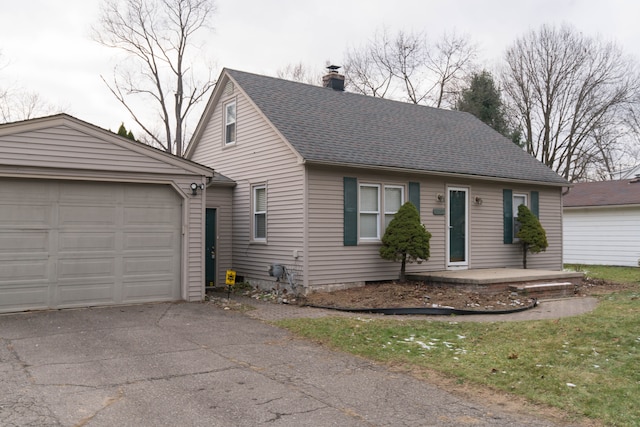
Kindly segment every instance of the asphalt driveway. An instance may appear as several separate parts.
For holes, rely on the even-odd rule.
[[[0,426],[254,426],[258,425],[279,426],[551,426],[547,421],[500,412],[477,402],[466,401],[410,376],[393,372],[358,358],[324,349],[314,344],[292,338],[287,332],[235,311],[229,311],[207,303],[178,303],[26,313],[0,316]]]

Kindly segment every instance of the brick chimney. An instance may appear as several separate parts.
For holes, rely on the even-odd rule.
[[[327,66],[328,72],[323,78],[323,87],[330,88],[337,91],[344,91],[344,82],[345,78],[344,75],[339,74],[338,70],[341,66],[333,65]]]

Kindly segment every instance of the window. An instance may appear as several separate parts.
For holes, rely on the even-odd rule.
[[[519,231],[520,227],[520,223],[517,218],[518,216],[518,208],[521,204],[527,206],[527,194],[513,194],[513,200],[512,204],[513,210],[513,240],[518,241],[516,236]]]
[[[236,143],[236,102],[232,101],[225,105],[225,145]]]
[[[384,231],[397,212],[404,202],[404,186],[383,186],[384,190],[382,201],[380,198],[380,190],[381,186],[376,184],[361,184],[359,198],[359,237],[363,240],[379,240]],[[381,223],[381,212],[385,213],[384,214]]]
[[[266,200],[266,185],[257,185],[253,187],[253,240],[258,241],[266,241],[266,215],[267,211]]]
[[[384,224],[380,224],[380,211],[379,195],[380,185],[374,184],[359,184],[357,178],[351,177],[343,177],[344,202],[343,233],[343,240],[344,246],[357,246],[361,239],[372,241],[380,238],[380,228],[385,227],[391,220],[399,208],[405,201],[405,186],[399,185],[394,186],[390,185],[384,187],[385,191],[383,200]],[[420,212],[420,182],[408,182],[408,198]],[[361,194],[364,189],[364,195]]]
[[[400,186],[385,186],[384,210],[385,214],[385,229],[389,224],[394,217],[397,212],[403,204],[404,196],[404,187]]]
[[[360,239],[379,239],[379,215],[380,211],[379,194],[379,185],[360,185],[360,218]]]
[[[517,223],[517,218],[518,206],[522,204],[527,205],[533,214],[539,218],[539,203],[540,197],[538,191],[532,191],[528,194],[513,194],[512,189],[503,189],[503,243],[507,244],[511,244],[519,240],[515,239],[515,235],[519,230],[519,226]]]

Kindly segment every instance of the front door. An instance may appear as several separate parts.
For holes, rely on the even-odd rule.
[[[205,240],[205,287],[211,287],[215,286],[216,278],[216,209],[206,209]]]
[[[466,188],[450,187],[448,196],[448,260],[447,264],[449,268],[466,268],[468,265],[468,226],[467,203],[467,194],[468,190]]]

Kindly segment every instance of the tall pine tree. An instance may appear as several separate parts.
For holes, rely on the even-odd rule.
[[[121,136],[125,137],[131,140],[136,141],[136,140],[131,130],[127,130],[123,123],[122,123],[118,130],[117,134]]]
[[[500,92],[494,81],[492,76],[488,71],[484,70],[472,75],[470,86],[462,91],[456,103],[456,110],[468,112],[472,114],[485,123],[517,144],[520,145],[521,132],[511,129],[508,123]]]

